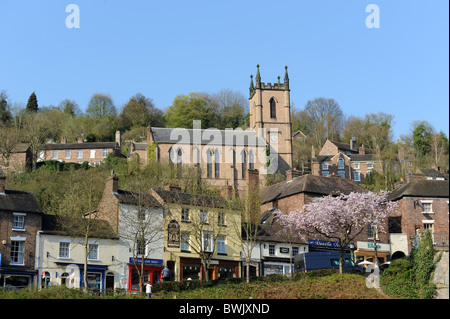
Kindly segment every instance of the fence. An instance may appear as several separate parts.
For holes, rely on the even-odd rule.
[[[433,242],[433,246],[438,247],[449,247],[449,232],[435,232],[433,233],[432,234]],[[415,235],[412,239],[413,246],[416,248],[418,247],[420,237],[424,236],[426,234],[423,232],[419,232],[419,233]]]

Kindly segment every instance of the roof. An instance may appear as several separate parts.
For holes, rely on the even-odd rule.
[[[432,179],[441,178],[446,178],[444,174],[443,174],[439,171],[437,169],[429,168],[420,168],[420,170],[423,174],[424,176],[434,178]]]
[[[348,194],[352,192],[367,192],[367,190],[358,184],[351,180],[342,178],[335,176],[323,177],[325,176],[304,175],[295,178],[290,181],[284,181],[267,187],[261,190],[260,194],[261,204],[262,204],[300,193],[311,193],[325,196],[339,194],[339,193]]]
[[[14,147],[12,151],[12,153],[21,153],[25,152],[30,148],[30,144],[28,143],[17,143]]]
[[[197,194],[187,193],[179,191],[173,191],[161,189],[155,189],[154,192],[163,200],[165,204],[181,204],[186,205],[203,207],[220,208],[233,208],[232,202],[220,196],[213,196]]]
[[[27,213],[42,213],[42,210],[34,194],[30,192],[14,190],[5,190],[5,195],[0,195],[0,211],[22,212]]]
[[[93,238],[114,239],[118,238],[110,224],[105,220],[97,219],[75,218],[64,216],[60,216],[45,214],[42,217],[42,231],[44,234],[57,235],[64,235],[74,237],[84,236],[88,221],[91,222],[91,228],[92,230],[89,237]]]
[[[249,130],[241,130],[237,129],[233,130],[205,129],[166,128],[150,127],[153,140],[158,143],[169,144],[179,144],[226,145],[251,146],[258,146],[265,147],[267,142],[261,137],[256,135],[255,131]]]
[[[271,242],[286,243],[286,239],[285,236],[279,234],[279,230],[281,230],[281,226],[277,223],[275,213],[279,208],[273,208],[263,212],[261,215],[261,224],[257,225],[257,229],[252,230],[253,234],[257,233],[256,240],[262,242]],[[291,236],[290,240],[292,244],[308,244],[308,241],[300,236]],[[250,228],[250,224],[243,223],[242,228],[242,238],[245,240],[247,237],[247,229]],[[254,225],[251,226],[254,227]]]
[[[115,148],[119,146],[116,142],[87,142],[85,143],[58,143],[44,144],[40,146],[41,151],[42,150],[60,150],[81,149],[100,149]]]
[[[391,192],[389,196],[389,200],[397,200],[402,198],[406,196],[409,197],[440,197],[449,198],[449,180],[416,180],[409,183],[402,185]]]
[[[138,193],[129,191],[121,190],[119,189],[117,193],[113,193],[120,203],[122,204],[137,205],[139,201]],[[149,193],[145,194],[142,194],[142,196],[140,202],[143,206],[150,207],[161,207],[161,205],[154,196],[153,196]]]
[[[349,151],[355,153],[359,153],[359,148],[357,149],[352,149],[350,146],[350,144],[339,142],[328,140],[340,149],[347,151]],[[373,154],[373,149],[363,148],[364,149],[366,154]]]

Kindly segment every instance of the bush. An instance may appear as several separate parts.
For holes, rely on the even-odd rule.
[[[411,262],[408,259],[404,258],[402,259],[397,259],[391,262],[390,266],[386,269],[381,276],[380,282],[383,289],[387,294],[393,297],[406,298],[417,298],[416,287],[413,279],[413,275]]]

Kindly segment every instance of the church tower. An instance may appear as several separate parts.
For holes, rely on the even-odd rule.
[[[251,75],[249,104],[250,118],[250,129],[255,130],[256,133],[264,138],[271,148],[277,150],[278,156],[278,172],[284,173],[288,170],[292,169],[292,142],[291,119],[290,98],[289,79],[286,65],[285,70],[284,83],[280,83],[280,76],[278,76],[278,83],[273,84],[261,82],[260,70],[258,63],[255,84],[253,84],[253,75]]]

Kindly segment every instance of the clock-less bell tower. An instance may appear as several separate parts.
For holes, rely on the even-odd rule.
[[[277,151],[278,155],[278,161],[277,172],[285,173],[288,170],[292,169],[292,138],[291,119],[290,98],[289,79],[286,65],[285,70],[284,83],[280,83],[280,76],[278,76],[278,82],[273,84],[261,82],[260,72],[258,63],[255,84],[253,82],[253,75],[251,75],[249,104],[250,118],[250,129],[254,130],[258,135],[263,137],[270,146],[271,152]]]

